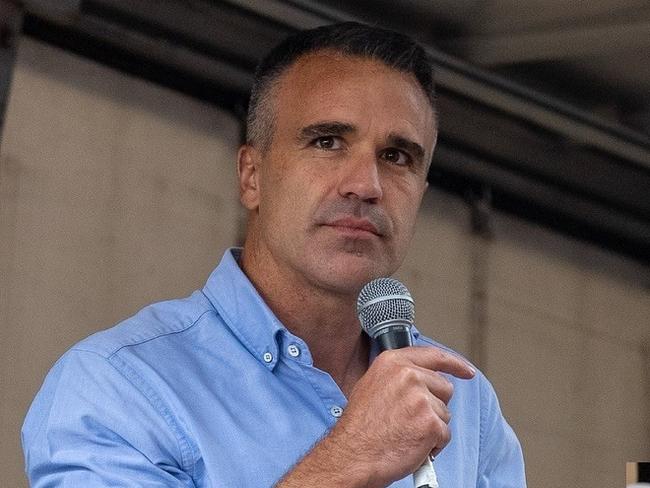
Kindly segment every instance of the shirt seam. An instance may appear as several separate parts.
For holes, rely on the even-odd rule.
[[[179,451],[181,455],[181,467],[193,480],[195,475],[196,454],[191,444],[182,431],[178,423],[170,410],[152,387],[123,359],[114,353],[106,359],[109,364],[141,393],[153,407],[157,414],[161,417],[171,430],[176,440]]]
[[[467,362],[467,359],[462,355],[453,349],[449,347],[432,340],[425,336],[419,333],[417,340],[425,343],[432,347],[448,352],[456,356],[461,358]]]
[[[480,424],[479,427],[479,447],[477,467],[478,472],[477,475],[477,480],[480,475],[482,469],[484,448],[486,419],[485,416],[487,412],[487,408],[482,408],[485,402],[484,395],[484,386],[482,380],[479,383],[479,398],[480,402],[479,409],[480,414],[479,419]]]
[[[212,310],[203,310],[197,318],[187,325],[179,329],[171,331],[163,332],[148,338],[126,344],[119,345],[116,349],[108,351],[106,355],[102,354],[96,350],[89,348],[85,348],[83,344],[80,344],[74,347],[73,350],[92,352],[104,357],[108,360],[113,356],[119,353],[122,349],[139,345],[164,337],[184,332],[190,329],[198,323],[203,317],[205,315],[212,312]]]

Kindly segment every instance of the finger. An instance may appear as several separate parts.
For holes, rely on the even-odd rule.
[[[448,425],[440,418],[436,416],[435,421],[435,444],[432,446],[432,450],[438,450],[438,452],[444,448],[451,440],[451,432]]]
[[[404,348],[385,352],[390,353],[394,353],[418,366],[431,370],[444,372],[463,379],[472,379],[477,371],[466,361],[457,355],[435,347],[411,346]]]
[[[453,395],[454,389],[453,383],[440,373],[416,366],[417,376],[418,380],[422,382],[433,396],[441,401],[445,404],[447,404]]]
[[[445,402],[440,399],[436,397],[432,396],[431,401],[432,408],[434,412],[445,424],[449,424],[451,417],[451,413],[447,406]]]

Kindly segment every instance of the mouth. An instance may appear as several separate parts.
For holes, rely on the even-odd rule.
[[[364,219],[348,218],[343,218],[324,224],[325,226],[333,228],[338,231],[346,234],[361,237],[374,235],[373,236],[381,237],[382,235],[374,224],[368,220]]]

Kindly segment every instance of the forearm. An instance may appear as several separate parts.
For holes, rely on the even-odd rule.
[[[372,482],[372,473],[367,464],[354,456],[347,446],[336,437],[338,433],[334,432],[324,438],[307,454],[281,479],[275,488],[304,488],[310,486],[318,486],[324,488],[379,488],[380,486]]]

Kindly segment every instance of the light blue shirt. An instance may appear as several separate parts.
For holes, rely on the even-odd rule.
[[[151,305],[117,326],[94,335],[74,346],[52,368],[28,413],[21,433],[28,476],[33,487],[224,487],[271,487],[334,426],[346,406],[346,397],[328,374],[314,367],[307,344],[284,328],[237,265],[238,250],[229,250],[204,287],[187,298]],[[450,403],[452,442],[437,456],[435,464],[441,488],[478,487],[525,487],[521,447],[501,413],[493,388],[481,373],[471,380],[453,380],[455,389]],[[422,346],[443,347],[423,337],[414,329],[414,344]],[[390,486],[413,488],[412,476]]]

